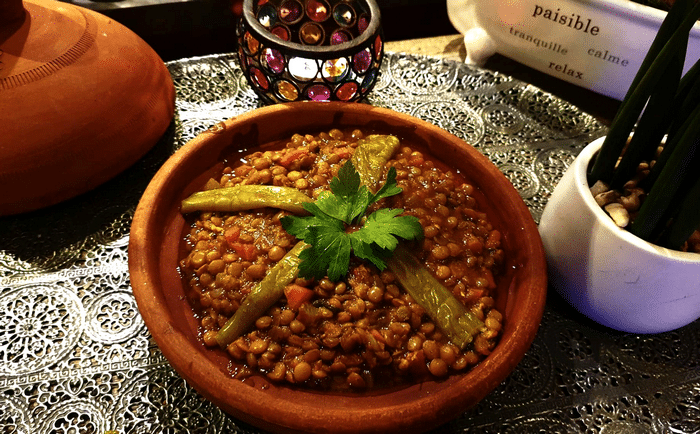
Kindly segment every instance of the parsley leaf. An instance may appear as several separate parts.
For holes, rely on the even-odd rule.
[[[303,217],[295,216],[287,216],[281,219],[282,226],[287,232],[311,245],[300,254],[299,276],[320,279],[327,275],[330,280],[337,281],[348,272],[351,253],[361,259],[369,261],[382,270],[387,266],[385,260],[389,258],[399,242],[397,237],[412,240],[422,236],[422,228],[417,218],[413,216],[399,216],[404,210],[382,208],[369,215],[358,230],[348,230],[361,221],[370,205],[384,198],[398,194],[403,190],[396,185],[396,170],[392,167],[387,174],[387,183],[374,195],[366,186],[361,184],[360,177],[352,162],[348,161],[331,181],[330,192],[325,192],[313,203],[304,203],[304,208],[312,215]]]
[[[332,179],[330,183],[330,188],[334,195],[345,198],[355,195],[360,188],[361,184],[361,179],[352,162],[350,161],[341,167],[337,176]]]
[[[313,277],[317,279],[321,279],[327,274],[332,281],[336,281],[346,274],[349,264],[351,249],[351,243],[348,237],[342,236],[344,233],[343,229],[339,230],[331,225],[314,227],[310,229],[310,236],[304,241],[312,245],[310,248],[306,249],[300,254],[299,275],[303,277]]]
[[[397,236],[406,239],[415,239],[416,235],[421,233],[422,229],[417,218],[412,216],[397,216],[403,212],[403,209],[392,209],[382,208],[371,214],[367,219],[363,227],[357,231],[350,234],[350,237],[356,238],[364,243],[369,244],[375,243],[381,248],[393,251],[398,245]]]
[[[401,193],[402,189],[396,185],[396,169],[392,166],[387,173],[387,181],[383,187],[373,196],[370,205],[378,201],[383,198],[392,196]]]
[[[291,219],[283,219],[282,221],[283,227],[288,233],[297,237],[298,239],[305,240],[310,236],[309,232],[311,228],[319,226],[334,225],[338,226],[338,230],[343,230],[343,226],[341,222],[321,212],[317,205],[314,203],[305,203],[303,206],[305,210],[312,214],[311,216]]]
[[[338,176],[333,178],[330,183],[330,192],[326,192],[320,196],[316,203],[321,210],[326,214],[342,221],[347,224],[351,224],[364,214],[367,208],[372,202],[372,194],[366,186],[361,184],[359,173],[355,169],[353,163],[349,161],[338,171]]]

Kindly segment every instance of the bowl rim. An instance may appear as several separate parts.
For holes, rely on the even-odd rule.
[[[448,421],[475,404],[504,380],[522,359],[535,337],[544,311],[547,291],[546,265],[544,251],[537,227],[528,209],[513,186],[488,158],[452,134],[426,121],[388,109],[358,103],[302,101],[263,107],[226,120],[191,140],[166,161],[148,186],[134,214],[129,241],[129,269],[134,295],[144,321],[167,360],[198,392],[233,416],[262,428],[280,432],[393,432],[426,430]],[[517,233],[528,237],[526,264],[514,272],[508,291],[510,300],[513,294],[523,298],[522,305],[531,310],[530,320],[505,327],[508,331],[490,355],[466,373],[453,375],[444,380],[416,384],[400,391],[381,391],[375,394],[340,395],[288,388],[289,392],[281,391],[282,398],[291,394],[305,399],[284,400],[284,408],[277,407],[270,415],[269,393],[246,385],[217,370],[204,354],[206,350],[202,344],[195,346],[178,328],[170,311],[163,309],[163,294],[159,289],[160,277],[151,271],[159,269],[157,245],[149,240],[164,236],[163,227],[150,216],[168,214],[171,202],[158,200],[167,190],[168,184],[178,174],[177,167],[204,150],[212,136],[255,121],[256,117],[295,111],[326,110],[336,113],[349,114],[369,113],[371,119],[399,119],[415,130],[425,130],[458,144],[459,149],[478,161],[488,172],[497,177],[501,186],[511,190],[502,199],[518,222]],[[504,318],[518,318],[525,313],[506,308]],[[386,397],[400,397],[411,396],[408,402],[396,401],[386,402]],[[199,362],[206,370],[183,373]],[[370,408],[358,406],[363,402],[383,405]],[[348,425],[348,416],[362,422],[358,425]],[[215,386],[222,381],[228,382],[223,390]],[[516,286],[526,291],[522,294],[514,292]],[[477,390],[474,385],[475,379],[481,385]],[[330,401],[334,406],[323,405]],[[526,269],[527,274],[517,274]]]

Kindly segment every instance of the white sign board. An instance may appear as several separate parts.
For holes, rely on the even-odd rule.
[[[468,62],[481,65],[488,57],[496,52],[545,73],[622,101],[667,12],[625,0],[447,0],[448,13],[453,24],[464,36]],[[700,57],[700,24],[696,24],[691,33],[685,67],[686,72]]]

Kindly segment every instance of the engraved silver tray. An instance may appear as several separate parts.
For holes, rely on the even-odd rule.
[[[258,99],[245,81],[234,53],[173,61],[167,64],[177,89],[176,116],[168,132],[147,156],[115,179],[82,196],[47,209],[19,216],[0,218],[0,433],[259,433],[257,429],[232,418],[201,397],[168,365],[144,326],[130,288],[127,261],[129,224],[138,200],[153,174],[169,155],[199,133],[225,119],[258,107]],[[700,433],[700,322],[660,335],[635,335],[613,332],[584,319],[551,291],[539,333],[528,353],[512,374],[478,406],[435,431],[449,433]],[[606,128],[589,115],[537,88],[503,75],[456,62],[388,52],[379,81],[366,103],[408,113],[436,124],[471,143],[493,161],[515,185],[537,221],[552,189],[568,165],[585,144],[606,133]]]

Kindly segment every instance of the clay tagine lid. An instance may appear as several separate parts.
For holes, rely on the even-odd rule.
[[[103,15],[87,9],[51,0],[0,0],[0,140],[0,215],[16,214],[52,205],[85,192],[110,179],[133,164],[158,142],[172,121],[174,112],[174,85],[165,64],[149,45],[126,27]]]

